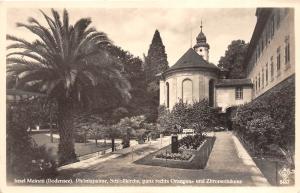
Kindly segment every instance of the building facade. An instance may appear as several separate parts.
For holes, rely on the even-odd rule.
[[[202,23],[200,32],[196,39],[196,44],[191,48],[170,68],[161,74],[160,83],[160,103],[171,110],[175,104],[181,100],[189,104],[204,99],[208,99],[210,106],[222,108],[223,113],[229,107],[247,103],[259,96],[286,79],[295,73],[295,59],[294,54],[295,46],[294,23],[294,10],[285,8],[258,8],[256,11],[257,22],[251,39],[244,64],[247,76],[245,79],[227,79],[224,75],[224,70],[209,62],[209,45],[205,36],[202,30]]]
[[[256,11],[257,22],[251,39],[245,63],[247,71],[247,78],[251,79],[253,84],[253,99],[258,97],[295,73],[295,53],[294,14],[294,10],[289,8],[258,8]]]

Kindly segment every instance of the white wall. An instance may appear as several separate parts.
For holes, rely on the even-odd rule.
[[[294,22],[294,14],[292,10],[289,11],[287,15],[283,16],[283,9],[281,9],[281,21],[278,29],[276,24],[273,38],[269,40],[269,42],[258,59],[256,63],[248,75],[248,78],[252,80],[253,85],[253,99],[259,96],[293,74],[295,73],[295,45]],[[290,62],[287,64],[285,64],[285,40],[287,36],[289,36],[290,46]],[[255,81],[259,74],[261,78],[262,70],[264,67],[264,85],[261,85],[260,89],[255,90]],[[277,48],[280,47],[281,63],[281,67],[279,71],[277,68]],[[272,55],[273,59],[274,73],[273,78],[271,78],[271,65],[270,65]],[[268,81],[266,81],[266,71],[265,71],[267,62],[268,64]],[[254,51],[252,58],[252,62],[254,57],[255,52]],[[261,34],[261,38],[265,37]],[[275,9],[274,14],[277,13]],[[270,17],[268,23],[270,23]],[[266,33],[266,27],[264,31]]]
[[[187,79],[191,80],[192,82],[192,89],[191,93],[192,97],[191,96],[192,101],[187,102],[191,104],[193,100],[194,101],[198,101],[209,97],[209,80],[212,79],[216,80],[217,75],[216,74],[212,72],[195,71],[191,71],[183,72],[185,71],[181,72],[178,72],[168,75],[165,80],[160,81],[160,105],[162,105],[167,106],[166,85],[167,81],[169,84],[169,99],[170,109],[172,109],[175,104],[181,99],[182,99],[182,91],[183,81]]]
[[[243,99],[240,99],[236,100],[235,95],[235,87],[220,87],[216,88],[216,106],[218,107],[222,107],[222,111],[225,112],[227,108],[231,106],[244,104],[250,102],[252,99],[252,88],[250,87],[243,87]]]

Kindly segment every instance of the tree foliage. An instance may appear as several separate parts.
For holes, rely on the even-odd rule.
[[[130,52],[126,51],[121,48],[117,46],[105,46],[105,49],[112,55],[117,58],[124,65],[124,69],[123,74],[130,83],[131,85],[131,91],[130,89],[131,99],[126,103],[124,103],[124,99],[116,103],[107,103],[111,105],[116,105],[124,107],[128,112],[125,116],[135,116],[147,113],[146,112],[146,104],[145,100],[147,97],[147,90],[145,72],[143,68],[143,61],[138,57],[133,56]],[[114,109],[113,107],[109,109]],[[124,118],[124,116],[119,118]]]
[[[159,83],[157,75],[158,74],[168,69],[168,66],[167,55],[165,51],[165,46],[164,46],[158,30],[156,30],[149,48],[147,56],[145,58],[145,62],[144,66],[146,78],[147,88],[146,105],[147,103],[147,114],[146,114],[148,121],[153,122],[155,122],[157,118],[158,113],[157,108],[159,105]]]
[[[162,130],[171,132],[175,125],[179,126],[183,129],[195,129],[196,133],[201,133],[204,131],[210,130],[214,126],[218,125],[218,111],[220,110],[210,107],[207,100],[204,99],[200,101],[196,101],[191,105],[185,103],[181,100],[177,103],[176,103],[171,111],[162,106],[159,109],[159,116],[158,120],[159,128]]]
[[[60,137],[59,150],[58,152],[59,156],[60,164],[66,164],[77,160],[74,147],[73,114],[80,108],[86,107],[91,98],[90,89],[100,88],[113,88],[117,95],[124,97],[130,97],[129,89],[130,85],[121,72],[123,69],[122,65],[107,53],[101,46],[111,44],[106,34],[98,31],[95,28],[89,27],[91,23],[91,18],[81,18],[72,25],[69,22],[69,13],[65,10],[63,11],[62,18],[56,10],[52,9],[52,18],[42,11],[41,12],[48,26],[43,26],[40,22],[33,18],[27,19],[29,24],[17,23],[17,26],[28,30],[38,37],[35,41],[29,42],[21,38],[18,38],[8,34],[6,39],[15,42],[7,47],[11,51],[7,56],[7,75],[19,78],[16,87],[26,90],[31,90],[47,94],[48,98],[52,98],[56,100],[58,107],[58,125]]]
[[[237,79],[244,78],[246,77],[245,70],[244,59],[245,59],[248,47],[248,43],[247,42],[246,44],[244,40],[233,40],[225,52],[225,56],[222,56],[219,61],[218,67],[221,67],[226,69],[229,71],[227,77],[233,79]]]

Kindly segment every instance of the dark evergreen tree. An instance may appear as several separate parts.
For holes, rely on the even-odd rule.
[[[244,64],[244,60],[246,56],[247,50],[249,44],[247,42],[246,44],[244,40],[233,40],[229,46],[225,53],[225,56],[222,56],[219,61],[218,67],[220,67],[224,68],[228,70],[228,73],[227,78],[237,79],[246,77]]]
[[[159,79],[157,76],[157,74],[161,73],[169,68],[168,67],[167,55],[165,51],[165,46],[164,46],[158,30],[156,30],[154,34],[153,38],[148,51],[148,55],[145,58],[145,64],[144,68],[146,76],[147,88],[148,95],[147,96],[146,101],[145,101],[147,105],[146,116],[148,121],[152,122],[156,121],[158,113],[159,99]]]
[[[148,54],[145,59],[145,70],[147,79],[147,83],[151,83],[153,81],[157,79],[155,78],[157,74],[162,72],[166,70],[168,67],[167,55],[165,51],[165,46],[164,46],[158,30],[156,30],[154,34],[153,38],[148,51]]]

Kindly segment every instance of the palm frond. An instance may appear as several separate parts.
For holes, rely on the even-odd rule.
[[[57,50],[55,42],[51,39],[53,38],[47,37],[47,36],[43,30],[39,27],[34,25],[28,25],[21,23],[17,23],[18,28],[19,27],[23,27],[27,29],[36,35],[43,40],[44,43],[48,45],[47,46],[54,52],[55,52],[56,48]]]
[[[12,52],[6,55],[6,57],[11,57],[9,56],[16,55],[25,56],[36,61],[41,63],[42,64],[46,64],[44,65],[49,66],[49,61],[37,55],[32,53],[33,52],[29,52],[23,51],[25,52]]]

